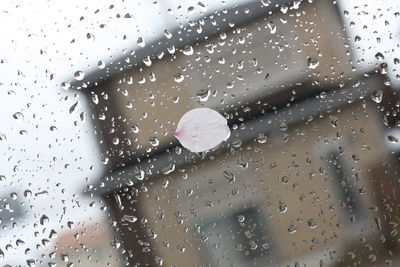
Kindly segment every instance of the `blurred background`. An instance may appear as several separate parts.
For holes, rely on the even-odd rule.
[[[17,1],[5,0],[0,9],[0,159],[0,266],[226,266],[398,266],[400,262],[399,224],[400,216],[398,193],[400,189],[399,162],[400,144],[399,49],[400,9],[397,1],[325,0],[239,0],[97,1]],[[232,133],[229,139],[211,151],[194,154],[181,146],[173,134],[182,115],[196,107],[211,107],[227,118]]]

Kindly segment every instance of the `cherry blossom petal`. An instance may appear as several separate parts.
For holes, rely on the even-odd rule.
[[[179,122],[174,135],[184,147],[193,152],[202,152],[213,148],[230,137],[230,129],[227,124],[227,120],[221,114],[214,110],[209,108],[197,108],[189,111],[183,115]]]

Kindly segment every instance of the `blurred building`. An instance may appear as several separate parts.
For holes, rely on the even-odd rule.
[[[257,1],[219,11],[181,27],[139,50],[131,51],[105,68],[72,85],[87,96],[104,162],[110,170],[97,183],[86,190],[88,194],[100,195],[109,205],[114,229],[121,246],[121,256],[133,266],[335,266],[371,266],[376,263],[393,260],[398,250],[397,233],[398,229],[397,166],[394,156],[387,152],[384,142],[384,126],[397,123],[376,107],[395,107],[396,96],[381,102],[381,95],[392,94],[391,88],[385,87],[380,73],[363,73],[353,67],[351,52],[337,5],[331,1]],[[232,130],[231,138],[214,151],[198,155],[181,148],[172,135],[179,119],[186,111],[201,106],[212,107],[227,117]]]

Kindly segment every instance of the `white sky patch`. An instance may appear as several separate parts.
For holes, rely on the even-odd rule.
[[[353,65],[365,71],[370,71],[379,67],[384,61],[388,66],[387,76],[389,77],[393,86],[400,87],[400,79],[395,76],[400,74],[399,65],[394,64],[394,58],[400,58],[400,50],[399,46],[400,36],[400,2],[396,0],[375,1],[369,0],[340,0],[339,5],[346,28],[346,32],[349,37],[349,42],[352,47],[352,53],[355,60]],[[378,59],[374,56],[380,53],[384,56],[383,60]]]

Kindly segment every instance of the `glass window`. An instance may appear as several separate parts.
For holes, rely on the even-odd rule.
[[[395,0],[370,1],[354,0],[173,0],[163,1],[69,0],[25,1],[3,0],[0,10],[0,206],[0,266],[169,266],[173,267],[230,266],[321,266],[400,266],[399,230],[400,152],[400,74],[399,70],[400,4]]]

